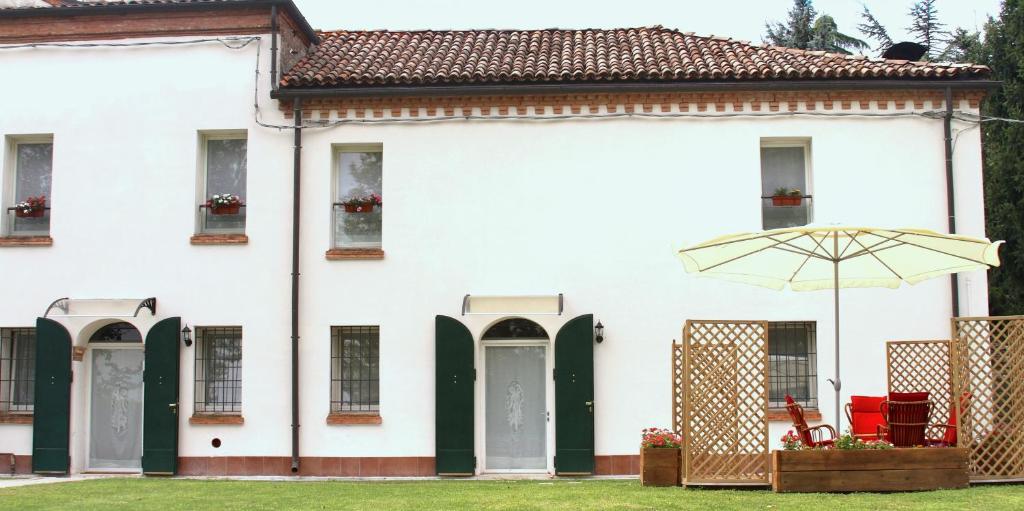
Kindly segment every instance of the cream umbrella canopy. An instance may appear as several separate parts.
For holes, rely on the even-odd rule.
[[[835,377],[828,380],[835,390],[835,422],[837,429],[840,423],[839,288],[864,287],[898,288],[903,281],[913,284],[938,276],[999,266],[998,249],[1002,241],[992,242],[986,239],[944,234],[922,229],[893,229],[845,226],[813,226],[808,226],[722,236],[678,251],[687,272],[779,290],[788,286],[795,291],[834,289],[835,343],[834,347]]]

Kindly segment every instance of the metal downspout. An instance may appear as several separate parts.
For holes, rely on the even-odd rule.
[[[949,234],[956,234],[955,197],[953,166],[953,147],[951,129],[951,125],[953,114],[953,102],[952,88],[947,86],[945,90],[945,114],[943,120],[945,152],[946,185],[947,195],[948,230]],[[957,274],[950,274],[951,285],[952,317],[959,317],[960,313],[959,300],[959,287]]]
[[[299,312],[299,284],[300,203],[301,161],[302,137],[302,119],[301,100],[297,98],[293,102],[294,124],[293,201],[291,299],[291,345],[292,427],[291,436],[292,449],[291,472],[296,473],[299,469]]]

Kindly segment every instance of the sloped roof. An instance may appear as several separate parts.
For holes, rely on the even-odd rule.
[[[565,29],[521,30],[332,31],[320,33],[321,43],[281,78],[283,88],[328,88],[339,87],[494,84],[739,81],[918,79],[986,79],[990,73],[986,66],[884,60],[766,46],[719,37],[698,36],[659,26],[634,28],[569,30]]]

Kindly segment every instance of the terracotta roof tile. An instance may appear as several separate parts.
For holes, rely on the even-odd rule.
[[[361,86],[613,82],[827,80],[988,78],[990,70],[984,66],[892,61],[778,47],[760,46],[723,37],[698,36],[658,26],[615,29],[584,29],[425,31],[337,31],[321,33],[321,43],[281,78],[283,87],[357,87]]]

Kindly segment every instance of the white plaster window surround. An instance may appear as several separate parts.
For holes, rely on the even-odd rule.
[[[0,328],[0,423],[7,422],[4,417],[32,416],[34,407],[34,385],[36,341],[34,328]]]
[[[762,223],[762,229],[769,229],[802,226],[813,222],[812,196],[811,143],[810,138],[762,138],[760,143]],[[788,203],[782,204],[773,197],[780,188],[795,193]]]
[[[198,169],[196,203],[196,232],[199,236],[206,235],[220,236],[223,241],[225,236],[244,235],[247,215],[247,132],[243,130],[211,130],[199,132]],[[211,208],[203,207],[214,194],[219,195],[230,194],[239,196],[244,206],[240,208],[237,214],[214,214]]]
[[[343,203],[357,198],[383,194],[383,148],[381,144],[340,144],[334,146],[332,181],[332,218],[331,249],[327,253],[328,259],[382,259],[383,206],[358,207],[356,211],[347,211]]]
[[[41,217],[19,218],[9,208],[31,197],[45,196],[47,209],[53,205],[51,194],[53,163],[53,136],[49,134],[10,136],[6,137],[4,166],[3,195],[3,220],[2,233],[4,237],[35,238],[49,237],[51,210],[46,209]]]

